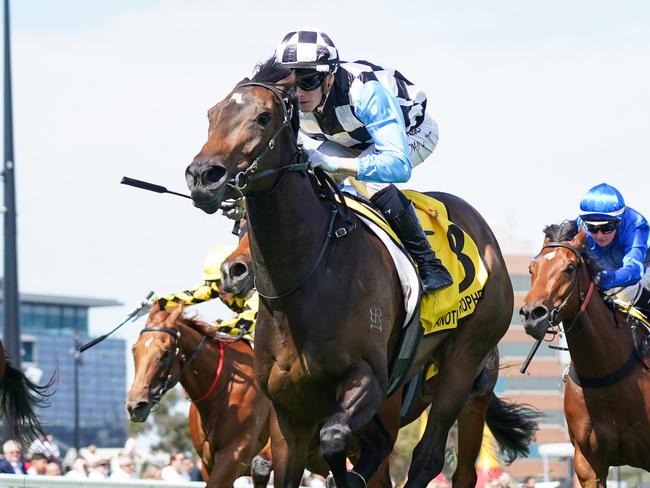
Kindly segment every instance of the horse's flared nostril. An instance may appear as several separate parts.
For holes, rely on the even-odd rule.
[[[222,166],[212,165],[203,172],[202,176],[202,180],[204,184],[208,185],[220,182],[226,173],[226,169]]]
[[[231,266],[229,271],[232,278],[236,278],[240,279],[248,275],[248,267],[245,263],[237,262],[232,265]]]
[[[144,421],[148,415],[149,409],[149,402],[145,401],[141,401],[137,402],[132,401],[126,403],[126,407],[132,421]]]
[[[530,315],[533,320],[537,320],[544,317],[548,315],[548,310],[545,306],[541,305],[536,307],[530,312]]]

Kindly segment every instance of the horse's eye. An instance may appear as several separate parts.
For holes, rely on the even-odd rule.
[[[565,269],[565,273],[568,274],[570,274],[574,272],[576,268],[576,266],[574,263],[570,263]]]
[[[267,112],[264,112],[258,116],[256,120],[258,124],[259,124],[264,127],[271,121],[271,114]]]

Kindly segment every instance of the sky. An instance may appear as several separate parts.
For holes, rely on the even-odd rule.
[[[15,156],[18,221],[19,285],[22,292],[113,298],[125,305],[91,311],[91,334],[109,331],[151,289],[160,294],[184,289],[201,280],[203,258],[215,243],[235,243],[230,222],[220,215],[205,215],[185,199],[141,191],[118,184],[124,175],[157,183],[185,193],[184,170],[205,141],[207,130],[206,110],[226,95],[239,79],[251,75],[255,64],[269,57],[286,32],[313,25],[329,33],[344,60],[364,59],[396,68],[428,94],[428,111],[440,125],[440,142],[434,154],[415,170],[407,188],[449,191],[469,201],[496,229],[506,251],[533,254],[539,249],[544,225],[575,217],[582,193],[604,180],[619,188],[629,205],[650,217],[648,162],[650,158],[650,3],[643,1],[481,1],[447,2],[432,0],[408,2],[368,1],[288,2],[180,0],[160,1],[14,0],[12,14]],[[200,307],[200,313],[210,320],[228,315],[224,307],[213,304]],[[118,335],[134,341],[143,321],[125,326]]]

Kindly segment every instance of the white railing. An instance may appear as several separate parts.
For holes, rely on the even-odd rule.
[[[74,488],[118,488],[122,487],[145,488],[205,488],[205,483],[201,482],[186,482],[182,483],[151,480],[138,480],[128,481],[106,480],[84,480],[72,479],[67,477],[18,475],[6,474],[0,474],[0,488],[55,488],[59,487]]]

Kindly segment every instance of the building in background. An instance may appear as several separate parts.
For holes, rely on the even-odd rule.
[[[20,293],[20,318],[22,353],[22,367],[31,380],[43,384],[55,373],[57,377],[49,407],[39,409],[39,415],[46,433],[52,433],[59,442],[68,446],[74,445],[74,360],[71,353],[75,344],[75,333],[82,344],[88,340],[88,312],[89,308],[121,305],[117,300]],[[125,428],[126,414],[124,407],[124,397],[126,389],[126,344],[124,340],[110,338],[85,352],[81,357],[79,368],[79,438],[81,446],[92,444],[109,447],[123,445],[126,438]],[[3,316],[0,312],[0,331],[4,329]]]

